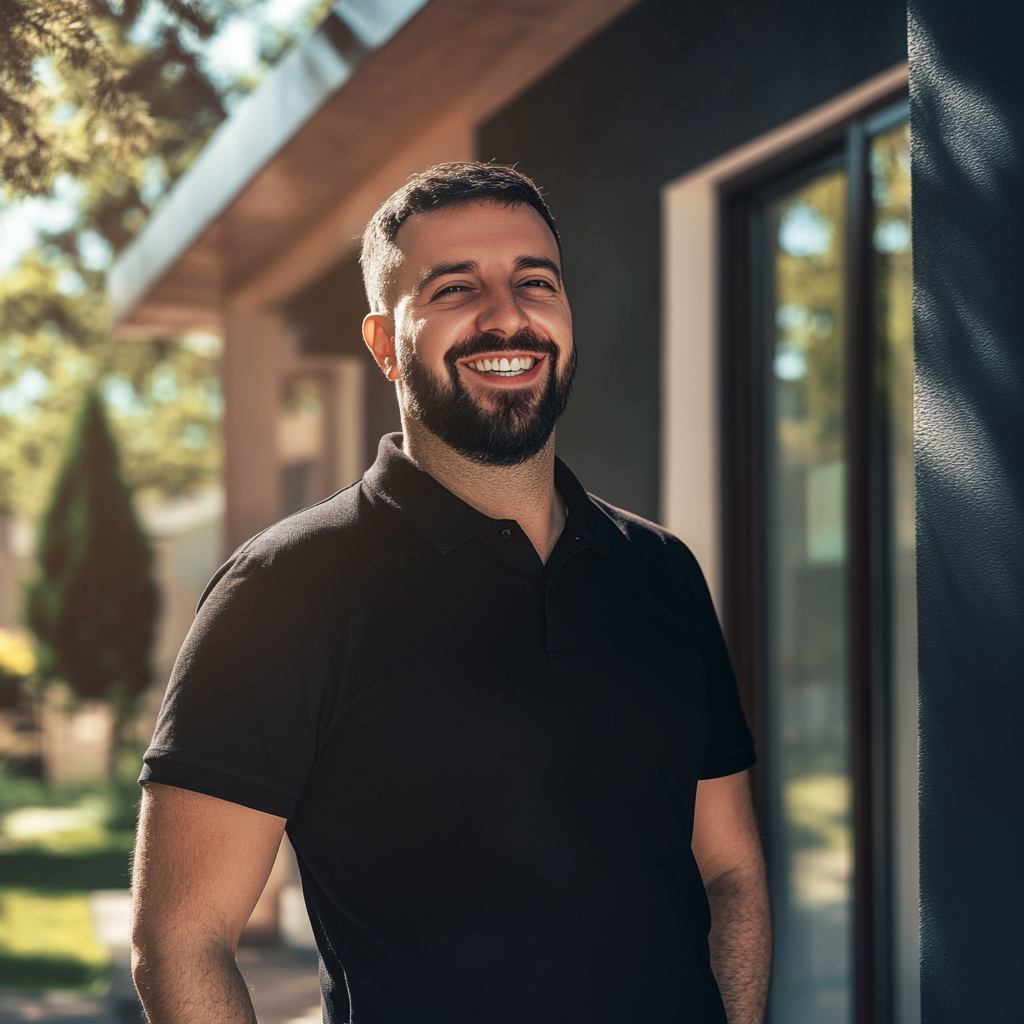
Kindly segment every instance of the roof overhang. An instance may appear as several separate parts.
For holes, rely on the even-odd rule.
[[[283,60],[217,133],[112,268],[108,278],[114,323],[120,330],[151,335],[220,329],[224,303],[233,293],[251,291],[269,266],[297,247],[385,165],[433,126],[460,117],[474,128],[637,0],[341,0],[321,27]]]

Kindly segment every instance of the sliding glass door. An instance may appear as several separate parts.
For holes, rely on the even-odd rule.
[[[908,126],[899,107],[854,123],[796,166],[731,198],[727,237],[732,247],[731,291],[727,294],[726,409],[731,475],[726,497],[737,533],[727,565],[732,645],[746,645],[747,688],[757,712],[760,793],[776,922],[776,961],[770,1013],[774,1024],[861,1024],[894,1020],[899,996],[893,981],[893,893],[897,890],[894,741],[896,694],[914,685],[912,374]]]

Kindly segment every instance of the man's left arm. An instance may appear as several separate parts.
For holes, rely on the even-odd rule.
[[[698,781],[692,847],[707,893],[712,919],[710,938],[711,963],[727,1013],[729,1024],[763,1024],[770,973],[772,940],[770,914],[763,855],[752,801],[749,773],[745,771],[728,776]]]

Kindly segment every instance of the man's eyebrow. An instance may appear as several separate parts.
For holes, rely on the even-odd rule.
[[[529,269],[543,269],[552,272],[560,284],[562,280],[561,271],[557,264],[548,257],[523,255],[516,258],[513,269],[516,272]]]
[[[427,268],[421,273],[417,288],[417,292],[421,291],[431,282],[442,276],[457,274],[468,274],[475,273],[478,269],[478,264],[473,261],[460,261],[437,264]]]

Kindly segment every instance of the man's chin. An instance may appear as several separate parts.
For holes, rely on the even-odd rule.
[[[555,425],[542,423],[538,403],[531,403],[530,407],[510,413],[508,409],[491,409],[473,401],[471,408],[473,415],[462,420],[457,429],[452,430],[452,424],[427,421],[419,422],[443,444],[462,456],[478,464],[496,467],[512,467],[528,461],[544,449],[553,433]]]
[[[535,386],[514,389],[487,390],[482,393],[473,389],[467,389],[466,393],[481,420],[503,421],[516,425],[525,425],[536,416],[544,396],[543,389]]]

